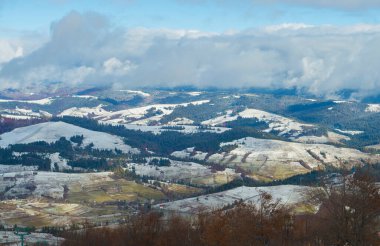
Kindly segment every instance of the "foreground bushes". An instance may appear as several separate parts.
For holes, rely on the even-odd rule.
[[[163,245],[172,246],[182,245],[216,246],[275,245],[380,245],[379,237],[375,234],[380,230],[378,223],[380,214],[380,200],[379,189],[373,181],[365,175],[346,178],[341,185],[321,188],[313,191],[305,196],[309,204],[322,204],[318,213],[294,216],[290,208],[282,205],[278,201],[274,201],[270,195],[262,192],[255,205],[238,202],[233,206],[209,213],[200,214],[194,218],[190,219],[175,215],[165,217],[157,213],[142,214],[131,220],[130,224],[113,229],[109,228],[90,229],[71,233],[65,235],[66,241],[63,245],[100,245],[120,245],[159,246]]]

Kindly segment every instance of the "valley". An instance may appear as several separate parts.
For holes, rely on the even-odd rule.
[[[376,147],[380,139],[372,133],[377,125],[362,125],[358,122],[364,118],[380,118],[374,106],[356,102],[330,101],[286,95],[280,96],[242,92],[231,93],[222,91],[171,91],[151,90],[102,90],[89,94],[64,95],[29,99],[0,99],[0,121],[3,128],[0,137],[0,191],[2,212],[0,216],[2,223],[10,226],[17,224],[39,228],[48,226],[69,228],[73,226],[115,224],[122,224],[132,216],[143,211],[155,210],[167,213],[174,211],[187,214],[203,209],[209,210],[226,207],[240,200],[249,203],[255,203],[260,191],[265,191],[289,205],[298,207],[303,212],[302,195],[310,186],[301,186],[299,180],[314,182],[313,172],[318,172],[320,177],[380,163],[380,156]],[[345,114],[341,119],[333,115]],[[315,116],[309,119],[310,111]]]

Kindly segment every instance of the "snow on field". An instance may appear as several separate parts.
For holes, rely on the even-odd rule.
[[[191,162],[171,161],[171,166],[166,166],[160,167],[152,165],[146,164],[140,164],[130,163],[127,165],[130,170],[134,167],[137,175],[144,175],[152,177],[160,178],[162,180],[166,180],[170,181],[175,180],[189,179],[195,177],[203,176],[211,174],[211,170],[207,167],[196,163]]]
[[[226,143],[222,143],[221,146],[228,145],[236,145],[238,147],[228,152],[215,153],[208,155],[206,153],[194,155],[194,149],[191,148],[180,151],[173,152],[172,156],[183,159],[196,159],[210,163],[216,163],[232,168],[237,166],[241,168],[254,178],[263,177],[270,179],[283,179],[294,175],[308,172],[313,169],[317,169],[329,165],[339,167],[346,164],[348,168],[356,164],[361,164],[363,160],[370,162],[376,162],[380,160],[380,156],[367,154],[355,149],[343,148],[339,148],[331,145],[317,144],[307,144],[265,139],[259,139],[248,137]]]
[[[364,133],[364,131],[358,131],[350,130],[346,130],[334,129],[337,131],[345,134],[354,135],[358,135]]]
[[[380,150],[380,144],[375,144],[377,145],[372,145],[364,147],[367,149]]]
[[[265,155],[269,158],[267,161],[271,160],[274,161],[280,161],[288,159],[295,161],[300,160],[304,160],[310,167],[314,168],[324,163],[328,163],[337,166],[341,165],[340,161],[344,161],[365,159],[372,158],[379,159],[380,157],[372,156],[355,149],[341,148],[330,145],[318,144],[310,144],[294,143],[275,140],[259,139],[248,137],[224,144],[236,144],[240,147],[230,152],[233,153],[240,150],[244,152],[252,151],[252,154],[247,158],[249,159],[253,158],[257,160],[260,155]],[[314,153],[312,155],[308,152]]]
[[[300,123],[294,120],[278,115],[259,110],[255,109],[247,109],[239,113],[240,116],[244,118],[256,118],[260,121],[268,122],[269,128],[265,131],[270,132],[275,131],[280,133],[278,135],[282,136],[283,135],[290,134],[293,136],[297,136],[301,134],[306,128],[314,128],[314,125]]]
[[[72,97],[76,98],[91,99],[98,99],[98,97],[97,96],[87,95],[73,95]]]
[[[202,94],[203,94],[203,92],[193,91],[195,92],[191,92],[185,93],[191,96],[198,96]]]
[[[280,136],[290,134],[293,136],[297,136],[301,134],[307,128],[314,128],[314,125],[300,123],[292,119],[287,118],[282,116],[270,113],[260,110],[248,108],[243,111],[236,114],[233,114],[232,110],[228,110],[225,115],[217,117],[213,119],[207,120],[202,122],[203,125],[210,125],[214,126],[216,125],[220,125],[226,122],[237,120],[239,116],[243,118],[255,118],[259,120],[259,121],[263,121],[269,124],[269,128],[265,131],[269,132],[276,131]]]
[[[110,175],[112,175],[112,172],[85,173],[66,173],[52,172],[38,171],[37,175],[34,175],[34,180],[37,184],[48,183],[56,183],[56,184],[72,186],[76,183],[78,183],[82,185],[92,184],[94,182],[98,182],[111,181]]]
[[[46,99],[32,100],[14,100],[0,99],[0,103],[14,102],[23,103],[36,104],[43,105],[47,105],[51,104],[54,100],[53,98],[44,98]]]
[[[17,107],[14,109],[6,109],[0,110],[0,115],[5,118],[14,119],[18,119],[22,120],[36,118],[51,118],[52,116],[51,114],[45,111],[40,110],[36,112],[28,109],[24,109]]]
[[[146,164],[141,164],[131,163],[127,164],[128,169],[131,170],[134,168],[137,175],[143,175],[156,178],[163,181],[169,181],[174,182],[179,181],[183,181],[191,183],[202,183],[202,180],[211,179],[215,176],[223,175],[228,176],[229,180],[232,180],[239,176],[239,174],[235,174],[234,170],[228,168],[223,171],[214,171],[208,166],[206,166],[192,162],[175,161],[171,160],[169,161],[171,162],[170,166],[164,166],[160,167],[152,165]]]
[[[136,108],[129,109],[121,111],[116,112],[111,115],[112,116],[102,120],[109,122],[122,123],[131,123],[139,125],[147,125],[151,122],[157,121],[161,120],[163,116],[171,114],[175,108],[181,106],[185,107],[191,105],[199,105],[211,102],[208,100],[202,100],[200,101],[196,101],[188,103],[176,104],[160,104],[152,105]],[[145,118],[150,111],[156,115],[149,117]],[[121,118],[118,116],[121,112]],[[114,120],[113,118],[117,118]]]
[[[33,118],[31,116],[21,115],[16,115],[8,114],[0,113],[0,116],[4,118],[16,120],[28,120]]]
[[[171,156],[178,158],[185,159],[190,159],[202,161],[205,160],[208,153],[203,152],[199,151],[195,151],[193,146],[192,148],[188,148],[184,150],[180,151],[176,151],[171,154]]]
[[[58,167],[59,172],[60,171],[69,170],[73,168],[67,164],[68,162],[68,160],[64,158],[61,157],[59,153],[54,153],[52,154],[48,154],[45,156],[51,160],[51,170],[54,171],[55,169],[55,163]]]
[[[187,103],[177,104],[157,104],[134,108],[127,109],[113,112],[102,109],[102,104],[94,108],[71,108],[64,111],[61,114],[57,115],[61,117],[64,116],[90,117],[103,122],[114,124],[128,124],[143,125],[147,125],[151,122],[157,121],[161,120],[163,116],[171,114],[175,108],[181,106],[185,107],[191,105],[199,105],[204,104],[210,102],[209,100],[201,100]]]
[[[217,193],[179,200],[171,202],[155,205],[154,208],[170,211],[175,211],[185,213],[196,213],[202,211],[208,211],[225,207],[232,204],[236,201],[242,200],[247,203],[257,203],[261,192],[266,192],[272,195],[274,200],[280,199],[280,203],[288,205],[293,205],[302,202],[303,197],[302,195],[309,187],[290,185],[280,185],[282,186],[260,187],[240,187]]]
[[[237,120],[239,115],[232,115],[233,111],[231,110],[227,110],[225,115],[219,116],[215,118],[211,119],[201,122],[202,125],[206,125],[215,126],[223,124],[223,123],[232,121]]]
[[[142,91],[136,90],[118,90],[121,92],[125,92],[133,94],[136,94],[144,97],[148,97],[152,96],[148,93]]]
[[[22,171],[20,172],[9,172],[0,176],[0,185],[4,184],[9,186],[10,189],[5,193],[5,197],[12,198],[19,197],[23,195],[32,195],[35,197],[50,197],[56,199],[62,199],[64,194],[64,190],[66,186],[70,190],[72,187],[77,186],[81,187],[113,180],[109,177],[112,173],[108,172],[94,173],[81,173],[77,174],[69,173],[49,172],[39,171]],[[4,177],[15,177],[13,183],[9,183],[9,181],[4,180]],[[32,185],[36,187],[34,190],[27,189]]]
[[[344,140],[349,140],[349,138],[343,135],[338,134],[333,132],[328,132],[327,136],[303,136],[304,133],[311,129],[317,128],[315,125],[302,123],[292,119],[275,114],[260,110],[248,108],[241,112],[234,114],[232,110],[227,110],[225,115],[224,115],[208,120],[202,122],[203,125],[209,125],[214,126],[221,125],[226,122],[233,121],[238,119],[238,117],[247,118],[257,119],[259,121],[265,122],[269,125],[268,129],[265,129],[264,132],[273,132],[280,136],[285,136],[294,141],[299,142],[305,142],[326,143],[331,142],[335,143]]]
[[[106,133],[93,131],[62,122],[45,122],[47,123],[42,123],[25,127],[18,128],[10,132],[0,135],[0,147],[6,147],[11,144],[26,143],[24,144],[40,141],[44,141],[50,143],[57,141],[59,138],[64,137],[69,140],[71,136],[80,135],[84,135],[83,147],[93,143],[95,148],[113,150],[116,148],[126,153],[129,152],[136,153],[140,152],[136,149],[132,148],[124,143],[122,138],[112,135]]]
[[[187,118],[177,118],[167,123],[167,125],[191,125],[195,122],[194,121]]]
[[[329,132],[328,130],[327,135],[317,136],[303,136],[296,138],[290,138],[291,140],[295,140],[296,142],[307,143],[323,143],[321,144],[328,143],[341,143],[341,141],[346,140],[350,140],[350,137],[330,131]]]
[[[198,126],[186,125],[181,125],[181,129],[174,129],[176,128],[171,129],[170,127],[174,126],[172,125],[166,125],[148,126],[144,125],[124,124],[114,124],[117,125],[122,125],[126,128],[131,130],[147,132],[150,132],[154,134],[161,134],[162,132],[169,131],[174,131],[179,132],[185,134],[189,134],[202,132],[221,133],[226,132],[224,131],[230,130],[229,128],[221,127],[213,127],[206,129],[201,129],[200,130]]]
[[[332,101],[336,104],[348,103],[352,103],[350,101],[340,100],[334,100],[336,101]]]
[[[110,113],[102,108],[104,105],[101,104],[96,107],[91,107],[93,108],[87,107],[83,107],[79,108],[75,107],[65,110],[58,115],[58,117],[68,116],[79,117],[90,117],[99,116],[103,114],[107,114]]]
[[[2,174],[12,172],[32,171],[34,171],[38,170],[38,167],[36,166],[31,166],[13,165],[6,165],[0,164],[0,174]]]
[[[365,110],[365,112],[372,112],[376,113],[380,112],[380,104],[368,104]]]

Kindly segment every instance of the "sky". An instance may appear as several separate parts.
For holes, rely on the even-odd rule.
[[[380,26],[380,0],[196,0],[4,0],[0,0],[0,90],[12,88],[37,91],[42,90],[47,83],[59,86],[112,86],[116,88],[136,88],[142,86],[175,86],[190,85],[198,87],[236,87],[295,88],[322,97],[336,97],[339,91],[347,89],[355,91],[353,96],[358,98],[380,93]]]

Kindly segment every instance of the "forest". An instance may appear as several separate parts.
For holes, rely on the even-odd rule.
[[[117,126],[104,124],[100,124],[95,120],[85,118],[67,117],[54,118],[55,121],[61,121],[88,129],[95,131],[105,132],[125,138],[125,143],[134,147],[144,150],[149,146],[149,150],[164,156],[170,155],[172,152],[185,149],[189,147],[195,147],[195,150],[211,153],[217,152],[220,148],[220,143],[227,142],[246,137],[252,137],[270,139],[282,139],[272,134],[259,131],[252,127],[244,127],[242,126],[234,128],[232,130],[221,133],[214,133],[204,132],[189,134],[185,134],[173,131],[165,131],[158,135],[148,132],[130,130],[121,125]]]
[[[11,145],[4,149],[0,148],[0,163],[5,163],[11,165],[38,166],[38,170],[51,171],[51,161],[48,157],[48,154],[59,153],[60,156],[68,160],[68,165],[74,167],[78,167],[86,169],[109,170],[110,168],[106,159],[117,157],[128,157],[129,155],[122,153],[119,149],[111,150],[104,150],[94,149],[92,143],[86,146],[82,146],[83,136],[77,136],[70,137],[70,141],[63,137],[53,143],[49,143],[42,141],[32,143]],[[16,155],[13,153],[20,153]]]

